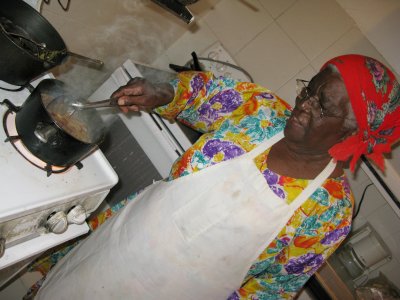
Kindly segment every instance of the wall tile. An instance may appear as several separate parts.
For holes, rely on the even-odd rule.
[[[362,227],[367,223],[367,221],[364,216],[363,216],[359,214],[355,219],[353,219],[352,223],[352,227],[351,232],[355,232],[356,231]]]
[[[215,9],[215,6],[222,0],[202,0],[186,7],[191,11],[195,18],[195,21],[198,20],[206,15],[211,11]]]
[[[360,54],[369,56],[377,59],[385,63],[385,61],[381,55],[371,43],[370,43],[356,26],[354,26],[340,38],[330,46],[311,62],[315,68],[319,68],[328,60],[339,55],[348,54]]]
[[[195,51],[198,55],[217,41],[217,38],[213,32],[209,27],[206,22],[202,20],[198,20],[190,25],[189,30],[184,33],[179,39],[178,41],[171,45],[165,53],[169,58],[171,63],[179,65],[183,65],[192,58],[191,56],[191,52]]]
[[[67,20],[67,16],[58,14],[51,11],[44,11],[42,14],[45,19],[57,30],[60,35],[61,35],[61,32],[64,25]]]
[[[271,23],[273,19],[260,4],[260,3],[254,0],[239,1],[237,0],[222,0],[204,18],[205,21],[216,35],[222,44],[230,53],[235,54],[241,49]]]
[[[400,231],[398,231],[391,235],[383,235],[382,238],[387,246],[388,246],[394,259],[395,259],[398,261],[400,261]]]
[[[156,59],[151,62],[150,65],[154,67],[159,69],[168,71],[169,70],[169,64],[174,62],[169,57],[169,56],[164,53],[163,53],[159,55],[158,55]]]
[[[367,175],[361,167],[360,166],[357,168],[353,174],[348,168],[344,170],[349,180],[351,186],[359,184],[364,184],[365,181],[370,181],[369,177]]]
[[[377,211],[379,208],[387,204],[386,200],[385,199],[379,192],[375,185],[372,185],[366,190],[363,202],[360,209],[360,214],[361,214],[367,217],[366,218]],[[361,194],[360,195],[357,202],[359,202],[361,197]],[[364,191],[364,187],[361,192],[361,193]]]
[[[395,234],[398,230],[400,222],[399,218],[388,204],[386,204],[379,208],[373,213],[368,216],[367,219],[374,228],[378,233],[378,234],[382,236]]]
[[[253,40],[234,57],[241,67],[247,70],[253,77],[256,82],[274,91],[276,91],[292,78],[308,64],[308,60],[300,50],[276,23],[273,23]]]
[[[398,50],[400,46],[400,38],[398,32],[398,28],[400,28],[400,2],[397,0],[382,0],[378,1],[374,0],[351,0],[347,1],[341,0],[337,1],[354,20],[357,25],[363,33],[375,46],[382,55],[384,55],[390,66],[400,75],[400,59],[398,54]]]
[[[296,2],[296,0],[282,0],[278,1],[274,0],[259,0],[259,1],[263,7],[267,10],[274,19],[278,18],[281,14],[282,14]]]
[[[352,27],[353,21],[335,1],[327,0],[299,0],[292,6],[281,16],[276,20],[285,31],[296,43],[310,60],[315,58],[338,39]]]
[[[364,29],[368,30],[375,26],[390,15],[400,7],[399,1],[395,0],[337,0],[338,3],[355,19],[356,23]]]

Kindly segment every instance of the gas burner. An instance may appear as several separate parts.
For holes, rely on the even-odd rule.
[[[6,104],[9,108],[5,113],[3,119],[3,127],[7,137],[4,142],[10,142],[20,155],[33,165],[47,172],[47,176],[65,172],[70,169],[71,166],[63,167],[52,165],[45,162],[37,157],[33,154],[26,148],[17,132],[15,120],[16,116],[15,112],[20,108],[13,105],[8,105],[12,102],[4,101],[0,104]],[[79,162],[74,165],[80,170],[83,166],[81,162]]]

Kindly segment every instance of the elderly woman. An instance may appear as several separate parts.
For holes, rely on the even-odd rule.
[[[129,105],[125,110],[153,109],[166,118],[176,119],[204,134],[173,166],[169,180],[157,182],[146,189],[74,249],[51,270],[39,292],[38,299],[277,299],[292,298],[310,277],[337,248],[350,231],[353,205],[353,197],[343,170],[345,162],[351,157],[350,167],[353,171],[361,155],[365,155],[383,168],[382,153],[389,152],[391,143],[400,137],[399,85],[391,71],[374,59],[357,55],[346,55],[330,60],[310,82],[298,80],[300,87],[294,109],[270,91],[255,84],[239,82],[225,78],[215,78],[209,73],[181,73],[176,82],[154,85],[143,79],[135,79],[114,93],[120,104]]]

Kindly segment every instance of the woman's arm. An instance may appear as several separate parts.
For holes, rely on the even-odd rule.
[[[252,83],[242,82],[223,77],[215,78],[211,72],[190,72],[178,73],[178,78],[170,83],[154,84],[143,78],[135,78],[113,93],[112,97],[119,97],[119,105],[129,105],[120,107],[124,111],[153,110],[167,119],[176,119],[200,132],[212,132],[219,128],[225,120],[235,118],[236,123],[245,117],[256,114],[261,106],[268,106],[272,109],[277,105],[277,111],[283,111],[289,108],[287,104],[280,100],[267,89]]]
[[[212,132],[218,129],[224,121],[228,119],[233,120],[237,123],[247,116],[256,115],[262,106],[267,106],[281,112],[285,110],[288,112],[289,105],[279,99],[269,90],[253,83],[241,82],[225,77],[220,77],[216,78],[211,72],[183,72],[178,75],[178,79],[172,82],[175,92],[175,97],[169,104],[156,108],[155,111],[164,117],[170,119],[177,119],[183,123],[203,133]]]

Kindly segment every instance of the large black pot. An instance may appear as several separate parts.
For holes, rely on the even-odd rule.
[[[53,67],[61,63],[67,55],[66,45],[59,34],[47,20],[43,17],[33,8],[21,0],[0,0],[0,21],[1,25],[0,30],[0,79],[11,84],[23,86],[41,74]],[[34,43],[41,44],[42,48],[37,48]]]
[[[96,149],[98,145],[104,138],[104,128],[100,117],[95,110],[77,112],[70,116],[66,116],[68,122],[63,122],[61,118],[65,118],[65,116],[56,115],[48,109],[49,105],[61,97],[68,96],[70,90],[63,82],[52,79],[46,79],[41,81],[16,113],[16,125],[17,131],[22,141],[29,151],[42,160],[47,163],[54,166],[67,167],[74,165]],[[78,132],[74,132],[75,127],[70,125],[77,122],[87,130],[84,137]]]

